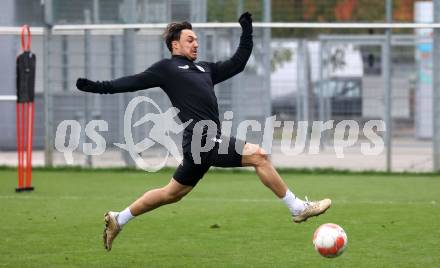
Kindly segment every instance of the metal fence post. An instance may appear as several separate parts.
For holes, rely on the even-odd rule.
[[[135,45],[136,33],[134,29],[124,29],[123,56],[123,71],[125,76],[134,74],[135,70]],[[136,23],[136,0],[130,0],[126,1],[128,13],[126,19],[127,23]],[[127,151],[122,151],[124,161],[127,166],[135,166],[135,163]],[[124,107],[120,107],[125,109],[125,108],[133,96],[132,94],[124,94],[120,97],[124,99],[123,100]],[[123,110],[121,110],[122,116],[123,121]],[[136,132],[132,134],[134,135],[136,139]]]
[[[435,27],[433,35],[433,98],[432,102],[433,122],[433,171],[437,172],[440,171],[440,117],[437,115],[440,115],[440,104],[439,106],[440,98],[440,29]],[[434,22],[436,23],[440,22],[440,0],[434,0],[433,2]]]
[[[85,77],[89,78],[90,79],[92,75],[91,70],[91,39],[91,35],[90,30],[85,30],[84,33],[84,56],[85,64],[84,62],[85,73]],[[86,124],[90,121],[90,111],[91,113],[90,104],[90,98],[89,94],[85,94],[84,97],[84,129]],[[92,159],[91,155],[87,154],[86,157],[86,166],[88,167],[92,167]],[[90,15],[91,15],[89,10],[84,10],[87,25],[91,22]],[[84,142],[88,142],[89,138],[88,140],[87,134],[84,138]]]
[[[272,68],[271,65],[271,28],[267,28],[263,30],[263,51],[264,55],[263,56],[264,80],[264,87],[266,94],[265,98],[268,102],[265,108],[267,109],[265,113],[266,118],[271,114],[271,85],[270,80]],[[271,22],[271,0],[264,0],[263,11],[263,22]]]
[[[50,93],[49,70],[50,72],[50,56],[51,28],[46,26],[44,33],[43,40],[43,51],[44,55],[43,62],[44,69],[43,72],[44,96],[43,100],[44,112],[44,124],[45,130],[44,153],[45,167],[52,167],[53,165],[53,128],[52,126],[53,122],[53,118],[52,114],[53,110],[52,103],[52,97]]]
[[[46,26],[43,35],[43,64],[44,68],[43,73],[43,78],[44,96],[43,100],[44,112],[44,130],[45,134],[44,147],[44,162],[46,167],[50,167],[53,166],[53,128],[52,126],[53,122],[53,118],[52,114],[53,112],[52,97],[50,93],[50,83],[49,79],[50,65],[51,37],[51,26],[53,23],[53,17],[52,0],[46,0],[44,3],[44,18]]]
[[[238,0],[237,3],[237,10],[236,8],[237,14],[237,18],[243,13],[244,9],[244,0]]]
[[[296,84],[297,88],[296,97],[296,119],[297,123],[303,119],[302,106],[302,75],[301,71],[303,70],[302,67],[301,62],[303,62],[302,51],[302,40],[298,38],[297,43],[297,48],[295,56],[296,58]]]
[[[326,121],[325,109],[326,107],[325,103],[326,99],[324,92],[327,82],[327,77],[324,77],[324,68],[326,68],[326,65],[324,65],[324,50],[326,46],[326,42],[320,39],[319,44],[319,68],[318,77],[319,75],[317,87],[318,89],[318,120],[322,122]],[[324,149],[327,142],[327,137],[326,133],[322,133],[322,127],[321,130],[321,136],[320,149]]]
[[[386,31],[386,38],[385,45],[383,50],[384,54],[384,80],[385,92],[384,96],[385,104],[385,115],[386,130],[385,134],[386,156],[386,171],[391,173],[392,169],[392,98],[391,65],[391,30],[389,27]],[[386,17],[387,23],[392,23],[392,0],[386,0]]]

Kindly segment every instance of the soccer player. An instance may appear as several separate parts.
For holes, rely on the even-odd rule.
[[[189,22],[169,23],[164,34],[165,42],[171,54],[171,58],[161,60],[148,68],[144,72],[110,81],[93,81],[83,78],[78,79],[76,85],[79,90],[92,93],[109,94],[135,91],[156,87],[162,88],[170,99],[172,104],[180,110],[179,117],[182,122],[192,121],[184,130],[182,146],[183,152],[183,160],[175,172],[169,183],[161,188],[149,190],[122,211],[118,212],[109,211],[105,215],[104,245],[107,250],[111,250],[113,241],[126,223],[135,217],[164,205],[174,203],[180,200],[192,190],[211,166],[220,167],[230,167],[253,166],[262,183],[284,202],[290,211],[294,222],[298,223],[323,213],[331,206],[331,199],[326,199],[319,201],[304,201],[295,196],[282,179],[271,163],[265,151],[257,145],[221,135],[217,99],[214,93],[214,85],[222,82],[243,71],[252,51],[253,45],[252,34],[253,30],[251,14],[247,12],[240,16],[239,20],[242,30],[239,46],[234,55],[228,60],[216,62],[196,62],[198,50],[198,39]],[[203,144],[214,141],[215,145],[210,151],[200,153],[200,162],[195,161],[191,144],[196,140],[196,132],[202,134],[196,142]],[[201,120],[211,120],[217,127],[217,131],[210,133],[209,128],[195,129]],[[226,146],[225,153],[219,153],[220,146]]]

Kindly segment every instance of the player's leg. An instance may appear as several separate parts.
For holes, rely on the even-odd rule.
[[[280,198],[283,198],[288,190],[287,186],[273,166],[264,150],[257,145],[249,143],[246,143],[243,150],[242,163],[243,166],[253,166],[255,169],[258,176],[264,185],[273,191],[276,196]]]
[[[113,241],[127,222],[136,216],[138,216],[161,206],[177,202],[181,199],[193,189],[193,186],[181,184],[173,178],[165,187],[150,190],[145,193],[124,210],[120,212],[107,212],[105,216],[105,221],[106,225],[103,236],[105,248],[110,252]]]
[[[151,190],[146,193],[135,201],[128,207],[124,210],[120,212],[108,212],[105,216],[106,227],[104,231],[104,244],[106,249],[110,251],[113,241],[120,231],[122,227],[130,220],[135,217],[152,210],[161,206],[179,201],[183,197],[190,192],[209,169],[209,165],[196,165],[193,161],[190,154],[184,152],[184,158],[182,163],[176,170],[170,182],[165,186],[161,188]]]
[[[319,215],[325,212],[330,207],[331,203],[331,199],[323,199],[325,200],[311,202],[302,200],[296,197],[289,189],[276,170],[273,166],[265,151],[257,145],[248,143],[246,143],[243,149],[242,164],[244,166],[251,166],[255,167],[256,172],[263,184],[273,191],[276,196],[283,200],[289,209],[295,222],[301,222],[307,220],[307,218]]]
[[[173,178],[167,185],[161,188],[155,189],[148,191],[129,206],[129,210],[133,216],[138,216],[142,214],[152,210],[160,206],[177,202],[180,200],[194,188],[191,186],[181,184]]]

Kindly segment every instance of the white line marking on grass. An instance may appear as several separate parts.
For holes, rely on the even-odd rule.
[[[23,196],[15,195],[0,195],[0,199],[21,199],[40,200],[61,199],[70,199],[74,200],[83,199],[97,199],[99,198],[94,197],[90,198],[91,197],[81,196],[34,196],[30,195],[26,196],[22,195]],[[99,199],[104,199],[105,198],[101,198]]]
[[[437,205],[437,202],[435,200],[427,201],[389,201],[385,200],[365,201],[337,200],[331,200],[337,204],[373,204],[382,205],[386,204],[395,205],[403,205],[401,204],[410,205],[417,204],[433,205]],[[239,199],[231,198],[233,199],[221,198],[188,198],[184,201],[195,201],[199,202],[200,201],[223,202],[236,202],[251,203],[255,202],[256,203],[271,202],[273,203],[277,202],[281,202],[276,199],[249,199],[243,198]]]
[[[64,257],[70,257],[74,258],[79,254],[85,254],[96,253],[100,254],[106,252],[102,249],[91,249],[89,250],[66,251],[46,252],[39,253],[21,254],[19,258],[24,259],[30,260],[43,257],[47,257],[52,256],[59,257],[64,259]],[[10,264],[6,263],[7,264],[0,264],[0,266],[11,267]]]
[[[126,200],[126,197],[116,197],[109,198],[106,196],[71,196],[67,195],[59,196],[38,196],[26,195],[28,196],[20,195],[0,195],[0,199],[17,199],[40,200],[110,200]],[[338,204],[361,204],[384,205],[434,205],[434,206],[438,205],[438,201],[434,200],[428,201],[391,201],[385,200],[363,201],[355,201],[344,199],[332,199],[333,203]],[[280,201],[275,198],[271,199],[264,198],[260,199],[238,198],[207,198],[187,197],[182,200],[182,202],[223,202],[252,203],[280,203]]]

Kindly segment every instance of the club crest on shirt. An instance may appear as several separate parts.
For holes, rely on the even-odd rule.
[[[205,69],[204,68],[200,66],[195,64],[195,65],[201,72],[205,72]]]

